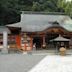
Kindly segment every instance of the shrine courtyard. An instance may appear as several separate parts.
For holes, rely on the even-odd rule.
[[[72,55],[68,55],[64,56],[56,55],[42,54],[0,54],[0,72],[57,72],[55,71],[60,72],[72,72]]]

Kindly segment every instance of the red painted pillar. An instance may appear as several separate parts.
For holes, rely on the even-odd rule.
[[[21,48],[21,36],[20,35],[16,35],[16,42],[17,48]]]
[[[27,47],[25,42],[24,45],[24,51],[27,51]]]
[[[30,45],[32,51],[33,46],[33,38],[31,36],[31,43],[30,41],[31,45],[31,47]]]

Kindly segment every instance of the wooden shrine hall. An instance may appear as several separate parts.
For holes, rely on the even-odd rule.
[[[44,49],[55,49],[55,43],[54,45],[55,41],[54,43],[49,40],[51,40],[57,38],[60,34],[63,38],[70,39],[70,41],[68,42],[63,43],[65,44],[67,48],[72,48],[71,45],[72,47],[72,21],[70,17],[62,13],[49,13],[39,12],[23,11],[21,15],[21,21],[17,23],[14,24],[10,24],[5,27],[8,27],[11,32],[12,33],[8,36],[12,38],[8,38],[12,41],[9,42],[14,41],[10,44],[16,44],[16,47],[19,48],[24,49],[22,50],[28,51],[33,49],[33,46],[34,44],[37,50],[41,49],[39,50]]]

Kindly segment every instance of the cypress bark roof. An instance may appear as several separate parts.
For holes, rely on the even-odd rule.
[[[71,20],[69,16],[65,15],[62,15],[58,14],[60,15],[56,14],[58,15],[52,14],[48,15],[50,14],[38,14],[32,13],[34,14],[30,13],[31,14],[27,13],[23,14],[25,13],[21,14],[21,21],[18,23],[8,25],[6,26],[13,27],[21,27],[22,29],[22,31],[31,32],[43,31],[44,30],[47,28],[54,26],[55,24],[52,23],[54,22],[58,22],[60,26],[68,30],[68,31],[72,31],[72,23],[71,25],[72,22],[70,22]]]

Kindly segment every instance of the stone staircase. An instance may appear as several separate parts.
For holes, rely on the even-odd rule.
[[[31,54],[44,54],[55,55],[59,54],[59,52],[55,50],[36,50],[31,52],[33,53]],[[72,50],[68,50],[67,49],[66,54],[72,55]]]
[[[36,51],[32,51],[32,54],[56,54],[56,50],[34,50]]]

